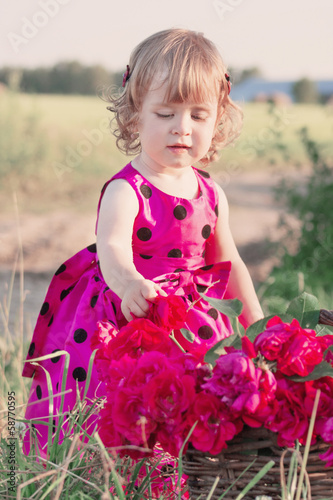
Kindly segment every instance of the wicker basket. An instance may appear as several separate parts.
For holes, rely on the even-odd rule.
[[[277,446],[276,434],[264,428],[255,429],[251,428],[246,428],[234,438],[231,445],[216,457],[189,447],[184,458],[184,472],[188,477],[188,484],[191,500],[206,499],[217,476],[221,477],[211,499],[217,500],[222,493],[235,482],[242,472],[255,460],[252,466],[237,481],[224,498],[224,500],[234,500],[243,489],[263,467],[268,462],[273,459],[275,464],[263,478],[245,496],[246,500],[254,499],[258,496],[263,495],[271,497],[275,500],[281,499],[281,469],[287,475],[292,454]],[[323,462],[318,455],[325,452],[329,446],[325,443],[319,442],[311,447],[306,468],[311,487],[311,500],[333,499],[333,467],[325,468]],[[319,323],[333,326],[333,311],[320,310]]]

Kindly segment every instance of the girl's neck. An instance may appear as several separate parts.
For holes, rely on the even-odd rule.
[[[134,168],[153,185],[160,190],[172,196],[189,199],[197,198],[199,189],[197,178],[191,166],[180,168],[182,169],[167,168],[163,171],[158,171],[156,170],[145,162],[141,155],[138,155],[131,163]]]

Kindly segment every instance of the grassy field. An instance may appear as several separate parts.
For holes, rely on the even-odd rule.
[[[68,207],[82,211],[95,210],[96,196],[104,181],[125,164],[126,158],[116,149],[114,140],[107,127],[110,116],[106,109],[106,103],[97,97],[1,94],[0,99],[0,207],[3,216],[13,209],[12,192],[17,193],[21,210],[39,213]],[[272,109],[266,104],[245,104],[244,108],[244,130],[236,145],[225,150],[213,170],[228,172],[241,168],[247,171],[274,168],[287,169],[296,164],[304,164],[308,161],[298,135],[300,127],[307,127],[313,139],[320,143],[328,157],[332,157],[333,110],[322,106],[300,105]],[[112,499],[141,500],[146,487],[139,491],[133,487],[131,495],[123,493],[121,486],[114,492],[124,464],[111,463],[101,443],[93,437],[79,453],[74,449],[77,442],[70,437],[63,447],[53,447],[51,460],[37,463],[34,457],[24,458],[18,439],[17,452],[20,472],[16,474],[22,498]],[[7,294],[0,299],[0,396],[14,390],[16,399],[16,437],[19,437],[30,380],[22,379],[20,375],[31,331],[27,326],[28,322],[24,307],[25,294],[22,252],[17,263],[21,298],[14,304],[12,300],[14,280],[8,284]],[[0,397],[0,484],[0,498],[20,498],[11,494],[8,484],[8,449],[7,400]],[[79,423],[75,439],[82,438],[81,425],[86,417],[80,406],[73,417],[73,425]],[[14,310],[17,318],[14,329],[10,329],[9,318]],[[307,498],[306,491],[300,498]],[[181,493],[176,498],[181,499]]]
[[[5,210],[10,200],[12,191],[18,192],[25,209],[40,211],[52,209],[52,201],[65,205],[75,199],[79,210],[92,208],[89,192],[95,191],[116,171],[124,165],[127,160],[125,156],[117,150],[114,139],[108,127],[111,115],[106,109],[107,103],[98,97],[49,95],[34,95],[3,93],[0,97],[0,157],[1,209]],[[229,172],[235,169],[252,170],[277,166],[282,169],[297,164],[305,164],[306,158],[297,131],[302,127],[307,127],[313,139],[320,142],[329,156],[333,154],[332,132],[333,128],[333,109],[328,107],[312,105],[294,105],[272,109],[266,104],[244,104],[244,125],[242,133],[237,142],[222,152],[220,160],[211,167],[215,172]]]

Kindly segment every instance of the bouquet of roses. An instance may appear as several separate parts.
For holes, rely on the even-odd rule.
[[[286,318],[274,317],[262,320],[251,326],[241,338],[236,334],[220,342],[206,354],[201,348],[185,353],[175,338],[175,332],[182,331],[187,312],[183,300],[178,296],[158,297],[147,318],[133,320],[118,331],[110,322],[100,322],[92,342],[92,348],[97,349],[96,360],[99,375],[106,388],[106,401],[100,415],[99,432],[105,446],[122,449],[125,454],[137,457],[150,455],[156,443],[173,456],[177,456],[186,439],[198,450],[214,454],[220,453],[245,425],[255,428],[264,427],[276,433],[278,446],[294,446],[295,441],[305,444],[316,393],[320,389],[320,397],[312,439],[313,444],[318,437],[330,445],[326,453],[321,455],[329,467],[333,465],[333,336],[328,330],[318,334],[311,328],[317,323],[316,310],[308,310],[309,297],[305,294],[294,302],[289,309]],[[217,299],[202,298],[214,301],[214,307],[219,307]]]

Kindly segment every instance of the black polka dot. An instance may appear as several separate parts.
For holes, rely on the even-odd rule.
[[[212,265],[208,265],[201,267],[200,268],[200,269],[205,271],[209,270],[213,268],[213,263]]]
[[[182,253],[180,249],[173,249],[169,251],[167,255],[169,257],[176,258],[180,258],[182,257]]]
[[[201,197],[203,194],[202,190],[200,190],[199,193],[198,197]]]
[[[198,330],[198,334],[201,339],[206,340],[210,339],[214,334],[214,332],[212,328],[208,325],[202,325]]]
[[[97,276],[94,277],[95,282],[98,282],[102,280]]]
[[[218,205],[216,205],[214,209],[216,216],[220,215],[219,214]]]
[[[51,358],[52,363],[56,363],[60,360],[61,356],[56,356],[58,357]],[[60,349],[55,349],[55,350],[51,352],[54,353],[60,351]]]
[[[191,294],[190,295],[189,293],[188,298],[191,302],[193,302],[193,298]]]
[[[79,328],[74,333],[74,341],[79,344],[83,343],[87,338],[88,335],[86,330]]]
[[[62,264],[55,273],[56,276],[62,273],[66,270],[66,265],[64,264]]]
[[[111,289],[107,286],[103,291],[103,293],[105,293],[109,290]]]
[[[88,251],[92,253],[96,253],[97,251],[97,249],[96,244],[92,244],[88,246],[87,249]]]
[[[58,391],[59,387],[59,382],[57,382],[56,387],[56,391]]]
[[[115,316],[117,313],[116,307],[114,303],[115,302],[111,302],[111,305],[113,309]]]
[[[148,185],[144,184],[140,186],[140,190],[144,197],[148,199],[152,196],[152,191],[150,187]]]
[[[178,205],[174,208],[173,213],[174,217],[179,220],[181,220],[185,219],[187,215],[187,211],[185,207],[181,205]]]
[[[152,256],[151,255],[139,254],[141,258],[142,258],[147,260],[152,258]]]
[[[35,344],[33,341],[30,345],[29,350],[28,352],[29,356],[33,356],[35,349]]]
[[[48,302],[44,302],[41,309],[40,314],[42,316],[46,314],[48,312],[49,308],[49,304]]]
[[[203,259],[204,258],[206,253],[206,249],[205,249],[202,254]]]
[[[50,327],[53,322],[54,316],[53,314],[48,324],[48,327]]]
[[[63,290],[60,295],[60,299],[61,301],[64,300],[65,297],[73,290],[74,286],[72,286],[68,288]]]
[[[90,302],[90,306],[93,308],[94,308],[96,304],[98,299],[98,295],[96,295],[92,297]]]
[[[42,390],[40,386],[41,385],[37,385],[36,389],[36,393],[37,397],[39,400],[42,399]]]
[[[208,310],[207,313],[210,316],[215,320],[218,318],[218,311],[214,308],[212,308]]]
[[[208,287],[204,285],[196,284],[197,291],[200,293],[204,293],[207,289]]]
[[[78,367],[74,369],[72,374],[74,379],[80,381],[78,382],[82,382],[86,380],[86,376],[87,376],[85,369],[81,367]]]
[[[178,268],[173,272],[181,272],[186,271],[182,268]]]
[[[211,232],[211,226],[207,224],[207,225],[204,226],[201,232],[202,235],[204,239],[206,239],[210,236]]]
[[[151,238],[152,234],[151,230],[150,229],[146,227],[141,227],[137,232],[137,236],[140,241],[147,241]]]
[[[208,172],[198,169],[197,168],[197,172],[203,177],[206,178],[210,178],[210,174]]]

